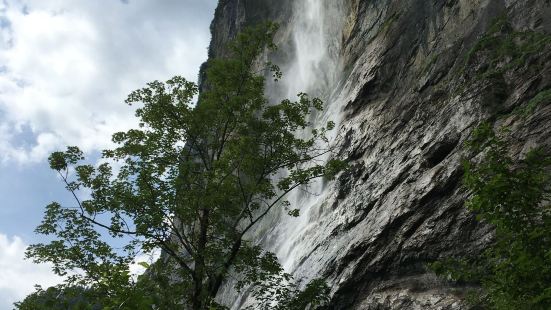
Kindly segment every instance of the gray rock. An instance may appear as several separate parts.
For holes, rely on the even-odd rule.
[[[328,55],[335,64],[336,79],[323,85],[331,89],[324,95],[331,115],[319,116],[321,120],[337,117],[339,134],[334,138],[339,146],[339,156],[349,161],[351,168],[332,183],[320,184],[317,198],[299,197],[294,201],[308,205],[301,221],[275,214],[265,226],[270,228],[253,237],[283,258],[285,266],[299,278],[306,280],[323,275],[332,287],[331,309],[469,309],[463,300],[468,287],[439,279],[427,269],[426,264],[442,258],[478,255],[492,240],[492,228],[476,221],[463,205],[468,193],[461,187],[462,159],[472,157],[463,146],[473,128],[483,121],[490,120],[496,128],[507,127],[511,154],[521,158],[529,149],[538,146],[551,153],[551,106],[548,101],[535,107],[528,113],[519,113],[535,95],[551,87],[551,46],[547,44],[529,53],[520,62],[507,56],[492,63],[492,52],[473,49],[499,16],[506,19],[514,31],[551,35],[551,3],[545,0],[458,0],[450,1],[402,0],[378,0],[372,1],[344,0],[333,7],[338,16],[327,16],[328,31],[339,31],[328,40]],[[212,25],[213,38],[210,49],[210,57],[224,56],[225,44],[245,25],[268,19],[277,20],[282,26],[277,38],[281,51],[265,56],[290,68],[297,53],[293,48],[293,23],[298,13],[293,11],[293,1],[243,0],[221,0]],[[234,303],[238,297],[229,287],[221,293],[221,299],[237,309],[246,296]],[[503,68],[500,72],[485,76],[484,72],[495,67]],[[284,232],[295,226],[292,239]],[[325,10],[336,4],[324,0]],[[274,90],[275,98],[284,92]],[[494,35],[504,35],[502,30]]]

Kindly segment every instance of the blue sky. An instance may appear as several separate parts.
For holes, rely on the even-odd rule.
[[[59,281],[49,270],[49,266],[37,266],[21,259],[26,245],[41,240],[32,232],[41,219],[44,206],[53,200],[70,204],[70,199],[55,175],[47,166],[46,159],[48,154],[67,145],[78,145],[91,156],[96,156],[99,151],[110,146],[111,133],[135,126],[133,110],[123,103],[127,93],[155,79],[165,80],[174,75],[182,75],[190,80],[196,81],[199,66],[206,59],[209,40],[209,27],[217,0],[101,0],[0,0],[0,310],[11,309],[11,303],[32,291],[35,283],[51,285]]]

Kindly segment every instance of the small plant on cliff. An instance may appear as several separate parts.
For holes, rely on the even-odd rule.
[[[177,76],[164,83],[155,81],[129,95],[127,103],[140,105],[135,112],[140,121],[140,128],[114,134],[112,139],[119,146],[102,154],[108,162],[97,166],[82,164],[83,154],[77,147],[70,147],[64,152],[53,152],[49,159],[51,168],[56,171],[75,200],[75,205],[66,207],[54,202],[47,206],[44,219],[37,229],[38,233],[52,236],[55,240],[47,244],[36,244],[28,247],[27,256],[38,262],[51,262],[56,274],[65,275],[69,272],[68,285],[84,287],[90,292],[101,291],[106,298],[102,306],[129,309],[137,307],[129,290],[121,290],[119,285],[128,286],[155,297],[142,300],[140,307],[147,308],[176,309],[185,304],[192,309],[222,309],[213,299],[230,276],[237,279],[240,287],[255,285],[254,294],[266,308],[278,304],[318,305],[325,303],[326,286],[317,280],[302,292],[293,286],[291,277],[284,273],[275,256],[249,242],[246,236],[273,209],[291,207],[284,197],[294,189],[322,177],[331,177],[343,167],[342,162],[321,160],[332,151],[325,134],[335,126],[330,121],[325,127],[313,129],[307,139],[298,138],[297,132],[309,128],[308,116],[313,111],[322,109],[322,101],[300,93],[298,102],[287,100],[270,106],[264,96],[265,72],[255,73],[256,60],[266,47],[272,48],[273,25],[269,24],[245,31],[230,45],[231,57],[211,60],[208,65],[206,91],[200,94],[199,104],[194,108],[191,101],[198,92],[197,85]],[[137,283],[133,285],[127,271],[128,265],[139,251],[149,252],[159,247],[164,255]],[[102,237],[102,230],[126,243],[121,250],[116,248]],[[286,210],[292,215],[299,215],[297,210]],[[273,283],[278,289],[269,290]]]
[[[513,69],[526,64],[531,57],[546,50],[551,44],[551,35],[530,30],[522,31],[518,31],[513,28],[508,19],[507,15],[502,15],[495,19],[487,31],[475,44],[467,53],[465,60],[465,68],[471,66],[477,59],[484,58],[487,66],[481,66],[476,78],[491,78],[496,75],[502,74],[509,69]]]
[[[432,265],[435,270],[453,280],[475,282],[479,282],[483,289],[474,301],[491,309],[523,309],[539,310],[551,309],[551,208],[550,199],[551,173],[551,158],[538,148],[528,152],[525,158],[517,162],[508,155],[506,143],[495,133],[489,124],[485,124],[474,131],[472,140],[467,143],[472,151],[482,154],[482,160],[466,162],[465,169],[464,184],[473,194],[466,204],[469,209],[476,214],[478,219],[495,227],[495,241],[479,258],[467,258],[436,263]]]

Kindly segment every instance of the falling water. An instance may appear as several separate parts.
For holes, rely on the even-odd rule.
[[[311,121],[314,127],[324,126],[328,120],[338,122],[339,106],[338,81],[340,77],[338,66],[338,59],[343,18],[342,13],[341,1],[329,0],[300,0],[295,2],[292,30],[292,40],[294,48],[294,57],[283,67],[284,73],[283,85],[287,98],[294,98],[300,92],[307,92],[310,96],[321,98],[325,103],[324,111],[312,116]],[[297,218],[293,218],[285,214],[280,214],[277,225],[264,237],[264,243],[272,252],[276,253],[282,265],[287,272],[296,273],[296,267],[309,251],[310,238],[319,228],[319,216],[323,213],[320,209],[327,193],[324,189],[324,183],[320,180],[308,186],[294,191],[287,198],[293,208],[300,208],[301,215]],[[304,281],[315,275],[297,274],[298,278],[305,277]]]
[[[328,84],[329,74],[324,68],[332,59],[328,59],[328,49],[324,29],[324,12],[322,0],[302,0],[295,3],[295,14],[293,22],[293,38],[295,57],[287,66],[284,82],[287,98],[291,98],[297,95],[299,92],[318,93],[323,85]]]
[[[287,51],[293,56],[281,65],[284,76],[281,83],[269,85],[267,90],[272,100],[277,101],[283,98],[295,99],[298,93],[304,92],[325,102],[324,111],[311,116],[311,122],[315,128],[324,125],[330,120],[338,124],[339,105],[338,82],[340,78],[338,60],[343,19],[342,12],[342,1],[328,0],[294,0],[293,17],[289,26],[291,35],[286,40],[290,41],[291,51]],[[320,275],[296,271],[299,263],[311,250],[311,239],[321,227],[319,227],[322,206],[326,193],[322,180],[294,191],[287,198],[293,208],[300,208],[301,215],[297,218],[293,218],[281,210],[269,214],[256,228],[249,237],[262,244],[264,248],[276,254],[287,272],[294,273],[296,278],[305,282]],[[237,300],[234,292],[229,287],[218,297],[223,300],[234,300],[232,309],[239,309],[247,296],[242,295]]]

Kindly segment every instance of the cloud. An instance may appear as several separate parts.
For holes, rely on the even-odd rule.
[[[101,1],[79,0],[0,0],[0,172],[9,186],[5,186],[0,207],[6,216],[0,220],[0,226],[7,227],[9,235],[27,236],[26,227],[37,220],[33,204],[45,202],[59,194],[47,183],[43,167],[48,154],[67,145],[77,145],[87,152],[92,153],[110,146],[111,133],[135,126],[134,109],[123,104],[127,94],[153,80],[165,80],[175,75],[182,75],[191,80],[196,80],[199,66],[207,58],[207,48],[210,38],[208,26],[213,15],[217,0],[165,0],[161,1],[141,0],[107,0]],[[11,309],[11,303],[22,298],[32,291],[35,283],[50,286],[59,282],[47,265],[36,265],[22,259],[26,243],[20,238],[0,234],[0,309]],[[140,268],[134,263],[131,270],[139,274]]]
[[[35,291],[34,286],[39,285],[45,288],[59,284],[63,282],[63,278],[56,275],[51,271],[51,264],[36,264],[31,261],[24,258],[24,254],[28,245],[19,237],[15,236],[11,238],[4,234],[0,234],[0,309],[11,309],[14,302],[23,300],[26,296]],[[150,253],[142,253],[135,258],[133,263],[129,265],[129,270],[134,278],[144,273],[146,269],[141,263],[145,263],[150,265],[160,257],[161,252],[157,249]]]
[[[160,258],[161,253],[160,249],[156,249],[150,253],[143,253],[135,257],[134,261],[133,263],[129,265],[129,269],[131,276],[132,274],[135,279],[138,278],[136,277],[143,274],[146,270],[146,269],[143,263],[150,265]]]
[[[48,264],[35,264],[30,261],[24,259],[24,252],[27,246],[19,237],[15,236],[12,238],[0,233],[0,309],[12,309],[13,302],[22,300],[25,296],[34,291],[34,285],[37,284],[47,287],[57,284],[61,282],[61,278],[53,274]]]
[[[89,153],[111,146],[110,137],[113,132],[125,130],[136,125],[133,109],[122,103],[128,93],[155,79],[165,80],[174,75],[180,74],[191,80],[196,80],[199,65],[206,59],[209,39],[208,26],[216,4],[216,0],[175,0],[159,1],[137,0],[122,1],[30,0],[2,0],[0,4],[0,65],[0,125],[0,162],[32,163],[42,161],[52,151],[67,145],[77,145]]]

